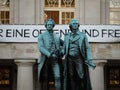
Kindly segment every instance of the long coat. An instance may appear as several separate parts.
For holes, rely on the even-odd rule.
[[[95,66],[93,62],[92,63],[92,58],[90,48],[87,37],[85,34],[79,31],[78,32],[79,36],[78,34],[74,39],[74,40],[78,40],[79,38],[79,50],[82,55],[82,56],[84,60],[83,59],[84,63],[85,68],[84,66],[84,68],[85,72],[84,70],[85,74],[86,82],[86,87],[87,89],[85,90],[91,90],[91,85],[89,75],[88,67],[92,68],[93,70],[95,67]],[[67,67],[67,63],[68,59],[67,61],[68,54],[69,42],[70,37],[70,33],[69,33],[67,34],[66,35],[64,40],[64,44],[62,52],[66,55],[65,58],[64,73],[64,90],[67,90],[67,78],[68,80],[67,75],[67,70],[68,72]]]
[[[38,40],[38,47],[41,54],[38,60],[38,77],[39,81],[40,79],[41,70],[45,62],[46,59],[48,59],[46,58],[50,56],[50,52],[49,51],[51,47],[50,46],[49,36],[49,32],[47,31],[39,35]],[[53,33],[55,42],[55,47],[56,45],[57,50],[60,50],[61,42],[60,38],[58,37]]]

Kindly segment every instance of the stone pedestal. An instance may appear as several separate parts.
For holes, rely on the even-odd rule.
[[[104,66],[107,61],[108,60],[95,60],[94,62],[96,66],[95,70],[88,69],[90,70],[90,77],[92,86],[92,90],[104,90]]]
[[[33,90],[33,65],[35,61],[36,60],[15,60],[16,65],[17,64],[18,68],[17,72],[18,70],[17,75],[17,90]]]

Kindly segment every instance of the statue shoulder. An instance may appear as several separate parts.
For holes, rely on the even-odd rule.
[[[69,33],[65,33],[65,36],[69,36],[71,32],[67,32]]]
[[[44,33],[39,34],[38,39],[43,38],[43,37],[46,33],[47,32],[42,32]]]
[[[39,36],[45,36],[43,35],[47,34],[46,30],[45,32],[39,34]]]
[[[70,34],[66,33],[63,35],[67,36]]]
[[[80,37],[82,38],[86,38],[87,37],[85,33],[83,32],[79,32]]]
[[[79,33],[83,36],[85,36],[87,35],[83,32],[81,32]]]

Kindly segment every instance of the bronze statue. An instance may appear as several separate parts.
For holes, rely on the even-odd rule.
[[[53,27],[54,29],[55,24],[54,20],[50,19],[48,19],[45,24],[45,26],[47,30],[43,33],[39,35],[38,40],[38,44],[39,50],[41,54],[41,56],[38,61],[39,65],[38,63],[38,76],[39,80],[41,83],[42,90],[49,90],[49,82],[51,82],[51,80],[54,84],[54,86],[55,90],[62,90],[62,83],[61,85],[62,79],[61,81],[62,73],[61,75],[62,71],[61,73],[62,69],[62,60],[60,55],[60,51],[63,41],[58,37],[57,36],[54,32]]]
[[[64,75],[64,90],[91,90],[92,88],[91,89],[91,84],[89,74],[88,67],[91,67],[93,70],[95,67],[95,66],[93,62],[92,63],[91,51],[90,53],[90,48],[87,37],[85,34],[79,31],[79,24],[78,20],[74,19],[73,18],[70,22],[69,27],[71,31],[70,33],[69,31],[69,33],[65,35],[64,44],[63,48],[62,53],[65,54],[65,58]]]

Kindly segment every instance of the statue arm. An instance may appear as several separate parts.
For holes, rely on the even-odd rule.
[[[63,56],[67,53],[65,52],[66,50],[66,35],[63,42],[63,47],[62,48],[61,53]]]
[[[90,47],[87,36],[85,36],[85,55],[86,59],[85,62],[90,68],[95,69],[96,66],[95,65],[92,60],[92,57]]]
[[[38,47],[40,52],[48,57],[50,57],[51,53],[45,48],[43,37],[41,34],[38,38]]]
[[[64,42],[60,37],[60,46],[63,46]]]

